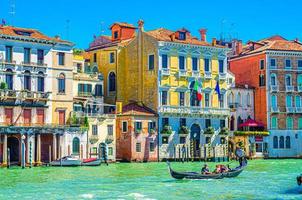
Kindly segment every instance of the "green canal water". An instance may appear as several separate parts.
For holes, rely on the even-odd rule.
[[[165,163],[122,163],[112,164],[108,166],[90,167],[58,168],[48,167],[38,167],[30,169],[23,169],[16,167],[9,169],[0,169],[0,199],[110,199],[206,199],[302,199],[302,186],[297,186],[296,181],[296,176],[302,172],[302,160],[296,160],[256,160],[250,161],[248,167],[239,177],[231,179],[215,180],[175,180],[170,177]],[[172,167],[176,170],[198,171],[202,163],[196,162],[192,163],[172,163]],[[213,168],[215,163],[208,164]],[[237,163],[231,163],[234,167]]]

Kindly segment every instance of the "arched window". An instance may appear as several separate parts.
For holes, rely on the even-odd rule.
[[[302,87],[302,74],[298,74],[297,77],[297,83],[298,87]]]
[[[272,86],[276,86],[277,84],[276,79],[276,75],[275,74],[271,74],[271,84]]]
[[[29,71],[25,71],[24,74],[24,90],[29,90],[30,92],[31,88],[31,75]]]
[[[246,99],[247,97],[247,106],[250,106],[251,104],[250,93],[248,93]]]
[[[44,76],[43,72],[39,72],[38,74],[37,81],[37,91],[40,92],[44,92]]]
[[[292,96],[291,95],[287,95],[286,98],[286,107],[292,107]]]
[[[277,96],[276,95],[272,95],[271,98],[271,106],[274,108],[278,107],[277,106]]]
[[[275,136],[273,138],[273,148],[278,148],[278,138],[279,137]]]
[[[12,90],[13,90],[13,73],[11,69],[7,69],[6,72],[5,76],[5,80],[7,87],[7,89]]]
[[[295,96],[295,106],[297,107],[301,107],[301,96]]]
[[[291,86],[292,85],[291,76],[292,75],[286,74],[285,77],[285,82],[286,86]]]
[[[284,147],[284,136],[280,136],[279,141],[279,148],[283,149]]]
[[[241,104],[241,94],[239,93],[238,92],[236,102],[238,105],[239,107]]]
[[[242,124],[243,121],[240,116],[237,118],[237,128],[238,130],[242,130],[242,128],[239,128],[239,125]]]
[[[59,76],[58,81],[58,92],[61,93],[65,93],[65,76],[62,72]]]
[[[114,72],[110,72],[109,75],[108,79],[109,85],[109,92],[113,92],[116,91],[116,77]]]
[[[79,138],[75,137],[73,140],[72,145],[72,150],[73,154],[79,154],[80,152],[80,142]]]
[[[291,117],[287,117],[286,119],[286,123],[287,129],[291,130],[292,128],[293,130],[293,118]]]
[[[93,69],[93,73],[98,73],[98,69],[96,65]]]
[[[289,148],[290,150],[291,146],[290,136],[286,136],[285,146],[288,150]]]

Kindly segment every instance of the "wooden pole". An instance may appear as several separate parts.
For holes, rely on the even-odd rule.
[[[51,149],[52,151],[51,145],[49,145],[49,163],[51,163],[51,158],[52,154]]]

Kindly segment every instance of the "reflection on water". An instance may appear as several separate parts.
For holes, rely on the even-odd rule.
[[[108,166],[92,167],[59,168],[43,167],[22,170],[21,168],[15,167],[11,169],[0,169],[0,199],[302,199],[302,187],[297,186],[296,181],[296,176],[302,173],[302,160],[254,160],[250,162],[247,168],[238,178],[217,180],[175,180],[170,177],[165,163],[130,163],[112,164]],[[173,168],[177,171],[200,171],[201,166],[205,163],[200,162],[188,163],[171,163]],[[214,169],[215,163],[209,163],[210,168]],[[236,162],[231,164],[236,167]]]

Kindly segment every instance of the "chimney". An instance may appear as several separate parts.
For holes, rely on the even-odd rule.
[[[216,46],[217,42],[216,38],[213,38],[212,41],[212,46]]]
[[[202,41],[206,42],[206,35],[207,29],[200,29],[199,32],[200,32],[201,40]]]
[[[59,35],[55,35],[54,38],[58,40],[60,40],[60,36]]]
[[[144,21],[140,19],[138,22],[138,25],[139,31],[144,31]]]
[[[176,35],[175,37],[175,33],[173,33],[170,35],[171,41],[175,41]]]
[[[242,53],[242,40],[236,40],[235,45],[235,54],[238,55],[241,53]]]

